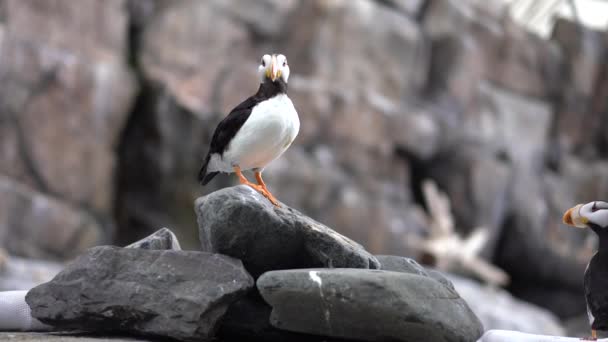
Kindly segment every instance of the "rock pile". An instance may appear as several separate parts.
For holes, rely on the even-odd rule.
[[[573,204],[608,196],[608,108],[605,99],[608,95],[607,35],[559,18],[550,37],[544,39],[526,31],[497,8],[505,1],[453,0],[253,0],[176,1],[138,0],[78,1],[0,0],[0,246],[12,256],[67,261],[92,246],[109,243],[124,244],[151,233],[150,227],[171,226],[185,247],[194,248],[198,240],[190,207],[201,191],[194,178],[215,126],[228,111],[257,88],[256,64],[260,54],[272,51],[287,54],[292,68],[289,93],[302,119],[301,133],[287,154],[266,170],[270,188],[284,201],[362,244],[371,252],[416,256],[404,241],[426,234],[420,189],[423,179],[432,178],[452,201],[456,227],[465,237],[474,227],[485,226],[491,234],[482,256],[510,273],[512,293],[550,309],[562,318],[586,314],[580,295],[580,277],[593,248],[580,234],[560,229],[559,216]],[[232,183],[230,178],[219,177],[203,191],[211,192]]]
[[[276,208],[257,192],[244,185],[221,190],[198,199],[195,203],[203,252],[181,250],[172,232],[164,229],[125,248],[106,246],[91,248],[71,263],[51,281],[31,290],[26,298],[34,317],[59,329],[80,330],[99,333],[118,332],[136,336],[169,337],[186,341],[335,341],[423,341],[467,342],[476,340],[484,332],[481,323],[449,281],[437,272],[428,271],[410,259],[390,256],[374,257],[353,241],[287,206]]]

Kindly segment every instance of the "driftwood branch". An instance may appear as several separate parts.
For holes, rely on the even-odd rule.
[[[478,227],[466,238],[461,237],[456,231],[454,225],[454,219],[452,215],[450,201],[446,194],[439,191],[436,184],[430,180],[424,180],[422,187],[424,197],[428,210],[428,223],[429,235],[423,239],[410,239],[409,244],[413,249],[431,256],[437,268],[444,271],[466,273],[477,277],[489,284],[499,286],[507,285],[510,277],[504,271],[480,257],[480,253],[488,240],[488,230],[484,227]]]

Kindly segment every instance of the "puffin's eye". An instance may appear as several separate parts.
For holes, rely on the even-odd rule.
[[[592,212],[596,212],[596,211],[600,209],[596,207],[597,202],[594,202],[592,207],[591,210]]]
[[[287,63],[285,60],[283,63],[283,67],[284,67],[288,64]]]
[[[266,65],[264,60],[262,57],[261,64],[264,68]]]

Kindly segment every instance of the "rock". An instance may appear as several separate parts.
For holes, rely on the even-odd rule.
[[[416,18],[419,14],[421,9],[424,4],[425,0],[384,0],[380,1],[392,7],[393,7],[400,11],[401,11],[411,17]]]
[[[480,76],[478,71],[482,71],[484,79],[514,92],[540,98],[550,98],[554,93],[561,78],[560,69],[562,58],[558,44],[543,39],[528,31],[506,15],[504,5],[499,2],[477,1],[469,1],[467,6],[456,0],[428,0],[422,15],[422,27],[433,41],[448,41],[452,37],[461,37],[466,42],[470,36],[475,43],[469,44],[454,57],[457,65],[466,68],[459,73],[466,79],[467,72],[471,70],[471,82]],[[471,56],[477,63],[463,63],[463,56]],[[471,84],[470,81],[461,84]],[[449,70],[450,66],[444,67]],[[482,50],[473,51],[478,48]]]
[[[101,242],[103,238],[102,233],[103,229],[96,219],[86,211],[57,199],[38,192],[10,178],[0,175],[0,246],[4,247],[9,254],[30,258],[60,260],[74,257],[86,249]]]
[[[420,275],[374,270],[338,269],[306,269],[267,272],[258,279],[257,286],[262,296],[272,307],[271,324],[279,329],[334,337],[358,339],[368,341],[473,341],[482,335],[483,328],[464,300],[454,291],[434,280]]]
[[[431,57],[431,64],[429,72],[429,81],[428,86],[435,97],[446,96],[454,103],[450,111],[463,112],[472,106],[478,95],[478,85],[485,75],[486,69],[486,57],[483,50],[483,45],[472,37],[466,34],[464,35],[450,35],[442,36],[434,40],[432,47],[434,52]]]
[[[413,259],[409,258],[389,255],[377,255],[376,257],[381,265],[380,269],[382,270],[414,274],[424,276],[429,276],[429,275],[423,266],[422,266]]]
[[[241,21],[255,34],[265,37],[280,37],[286,23],[290,16],[297,8],[301,0],[266,0],[251,2],[242,2],[238,0],[215,0],[216,5],[222,10]]]
[[[242,260],[247,270],[256,278],[263,273],[270,270],[314,267],[379,268],[379,262],[360,245],[291,208],[282,204],[280,208],[276,208],[263,196],[248,186],[243,185],[220,190],[196,200],[195,209],[198,218],[200,239],[203,250],[228,255]]]
[[[255,93],[257,80],[255,69],[259,57],[251,51],[251,45],[246,28],[234,15],[225,10],[226,5],[219,1],[184,1],[170,3],[157,10],[155,17],[148,21],[142,34],[141,49],[138,53],[138,59],[145,77],[155,83],[162,85],[167,91],[164,95],[168,95],[182,107],[202,118],[211,118],[213,111],[221,110],[213,105],[219,98],[214,82],[236,76],[245,81],[239,89],[246,90],[249,83],[250,90],[243,93],[231,106],[235,106],[245,97]],[[204,69],[200,67],[200,60],[208,61]],[[244,58],[251,54],[256,58]],[[227,68],[240,65],[244,67]],[[176,21],[183,24],[174,25]],[[227,112],[230,108],[222,108]],[[246,72],[248,67],[252,72]]]
[[[550,335],[563,335],[565,331],[556,315],[547,310],[537,306],[520,300],[512,296],[506,291],[499,288],[493,288],[480,284],[475,281],[449,274],[449,278],[454,285],[455,289],[468,304],[472,310],[479,318],[486,330],[496,329],[513,330],[528,333]]]
[[[362,151],[358,145],[344,142],[320,144],[308,151],[304,146],[293,146],[280,158],[272,163],[263,173],[270,189],[281,201],[301,211],[365,246],[368,251],[399,254],[408,253],[404,246],[403,240],[410,234],[419,234],[425,230],[426,221],[419,207],[412,204],[409,192],[409,167],[408,162],[398,158],[391,152]]]
[[[596,114],[598,101],[594,99],[594,95],[601,88],[600,77],[604,68],[605,52],[608,42],[605,43],[605,33],[584,27],[571,20],[561,18],[556,20],[551,39],[560,45],[566,57],[562,69],[563,79],[559,92],[556,107],[557,122],[554,133],[563,152],[576,152],[595,149],[597,137],[603,131],[600,123],[601,115]]]
[[[48,333],[22,332],[0,332],[0,340],[4,341],[27,342],[84,342],[135,342],[139,341],[144,342],[148,340],[123,337],[116,337],[96,336],[79,333],[75,334],[75,333],[58,332]]]
[[[488,330],[482,337],[478,342],[510,342],[514,341],[521,342],[577,342],[581,341],[581,337],[566,337],[542,335],[537,335],[524,333],[516,331],[502,330]],[[608,339],[600,339],[596,342],[608,342]]]
[[[114,200],[114,170],[117,160],[115,151],[137,88],[126,62],[127,48],[127,15],[124,0],[114,0],[101,3],[85,2],[73,4],[68,1],[40,4],[35,1],[19,1],[9,0],[4,2],[6,33],[1,41],[2,60],[0,64],[3,84],[11,85],[0,88],[1,117],[0,122],[0,173],[13,178],[41,192],[90,209],[110,223]],[[111,231],[112,225],[107,223],[104,230]]]
[[[374,1],[355,1],[333,2],[315,1],[303,1],[287,30],[288,38],[283,48],[293,70],[302,76],[294,79],[290,94],[298,110],[308,115],[301,115],[302,131],[298,140],[300,144],[313,144],[319,140],[345,140],[362,145],[359,150],[383,148],[387,144],[386,133],[390,126],[392,113],[396,116],[404,112],[403,100],[416,95],[423,89],[426,82],[426,72],[430,49],[416,21]],[[377,68],[371,61],[381,61],[383,67]],[[327,64],[328,60],[342,62]],[[303,26],[311,29],[302,30]]]
[[[547,144],[546,138],[549,134],[551,124],[553,116],[549,103],[533,98],[525,97],[511,91],[493,85],[489,83],[481,83],[480,88],[480,95],[484,100],[483,108],[491,113],[497,119],[495,125],[493,133],[489,132],[488,138],[495,142],[498,149],[506,152],[509,160],[518,167],[525,169],[538,170],[542,167],[542,161],[546,152]]]
[[[391,116],[387,137],[391,139],[398,150],[406,151],[417,158],[424,160],[431,158],[438,150],[441,138],[439,125],[432,117],[427,108],[418,108],[409,110],[407,108],[404,113],[397,113]]]
[[[173,338],[189,341],[207,341],[213,338],[218,320],[222,317],[229,305],[251,288],[254,283],[239,261],[225,256],[200,252],[163,250],[149,250],[103,246],[90,249],[69,265],[51,281],[34,288],[27,294],[26,301],[30,306],[34,317],[59,329],[70,329],[100,332],[117,332]]]
[[[132,248],[154,250],[182,250],[180,246],[179,242],[177,238],[173,232],[167,228],[161,228],[161,229],[147,237],[133,243],[124,248]]]
[[[454,290],[454,286],[441,272],[431,269],[426,269],[415,261],[416,260],[410,258],[390,255],[376,255],[376,257],[381,264],[381,270],[413,274],[423,276],[429,277],[438,281],[452,290]]]
[[[282,342],[286,341],[295,342],[337,342],[340,340],[325,337],[291,332],[278,329],[274,327],[270,324],[270,317],[272,309],[257,293],[252,293],[246,297],[240,299],[231,305],[222,320],[218,335],[219,339],[224,342],[237,342],[241,341],[266,342]]]

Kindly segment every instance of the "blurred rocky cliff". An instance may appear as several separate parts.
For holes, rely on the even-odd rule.
[[[0,0],[0,246],[13,256],[65,260],[94,245],[111,242],[125,244],[162,226],[172,227],[186,246],[197,243],[193,199],[235,182],[234,177],[221,176],[204,189],[196,183],[196,174],[215,126],[229,110],[257,89],[256,66],[262,53],[284,52],[291,65],[290,95],[301,117],[301,133],[289,151],[264,172],[270,187],[279,199],[359,242],[375,253],[419,256],[406,244],[410,236],[425,236],[428,223],[420,184],[430,178],[449,196],[457,228],[464,234],[481,225],[491,232],[482,255],[511,274],[510,291],[567,317],[585,312],[580,289],[584,267],[595,246],[587,234],[561,227],[561,213],[575,203],[608,197],[608,41],[608,35],[559,19],[549,40],[523,30],[497,6],[475,6],[460,0],[259,0],[179,0]]]

